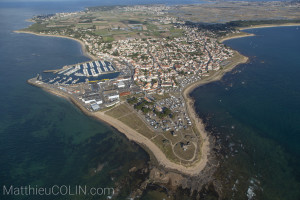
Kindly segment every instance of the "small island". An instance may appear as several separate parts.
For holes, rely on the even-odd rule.
[[[126,135],[128,139],[137,143],[148,152],[153,162],[167,171],[190,177],[199,175],[207,165],[212,150],[209,136],[202,121],[198,116],[194,108],[194,101],[189,95],[196,87],[213,81],[220,80],[223,75],[239,64],[248,62],[248,58],[221,43],[228,38],[251,36],[251,34],[241,32],[241,28],[263,25],[293,25],[300,22],[286,11],[286,20],[258,20],[252,17],[250,21],[238,21],[236,16],[220,12],[227,2],[213,4],[172,6],[160,5],[147,5],[92,7],[80,12],[64,13],[36,16],[31,20],[35,23],[29,27],[17,32],[30,33],[46,36],[66,37],[80,42],[85,54],[92,59],[87,62],[74,64],[60,67],[60,69],[44,71],[28,81],[28,83],[69,100],[77,106],[86,114],[107,123]],[[208,7],[217,11],[226,16],[227,23],[216,23],[212,18],[199,14]],[[263,14],[272,18],[272,11],[283,10],[274,2],[274,10]],[[263,5],[255,13],[263,12],[271,3],[259,3]],[[245,7],[244,3],[238,2],[233,6]],[[197,22],[194,18],[200,19],[207,23]],[[257,2],[253,2],[250,6],[256,7]]]

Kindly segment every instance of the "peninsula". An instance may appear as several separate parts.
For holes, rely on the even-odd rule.
[[[92,61],[64,66],[60,69],[43,72],[28,81],[28,83],[70,100],[86,114],[109,124],[127,136],[127,138],[139,144],[148,152],[158,165],[168,170],[188,176],[197,176],[205,167],[211,152],[209,136],[202,121],[195,112],[193,100],[189,95],[194,88],[212,81],[219,80],[226,73],[239,64],[247,62],[248,58],[220,43],[227,38],[248,36],[249,34],[240,31],[241,26],[260,25],[262,21],[251,21],[247,23],[243,21],[228,22],[221,24],[205,24],[195,21],[194,16],[201,20],[201,16],[192,15],[196,9],[202,9],[206,6],[214,6],[215,10],[225,8],[217,3],[210,5],[198,5],[191,8],[190,5],[177,6],[151,5],[92,7],[79,12],[35,16],[32,20],[34,24],[27,28],[19,31],[45,36],[67,37],[80,42],[86,55],[90,57]],[[263,24],[271,24],[298,23],[298,20],[287,12],[287,19],[276,21],[264,21]],[[235,9],[238,4],[243,7],[243,3],[235,3]],[[230,19],[235,19],[233,15]]]

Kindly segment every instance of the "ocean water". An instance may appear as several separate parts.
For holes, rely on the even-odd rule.
[[[0,199],[86,199],[93,199],[92,196],[3,196],[3,184],[7,187],[14,186],[14,187],[27,186],[50,187],[54,185],[68,185],[72,187],[78,185],[100,188],[111,187],[116,188],[121,184],[120,200],[130,195],[130,191],[139,179],[127,171],[135,165],[138,169],[144,166],[149,159],[148,155],[138,146],[127,140],[123,135],[107,125],[87,117],[73,105],[64,99],[47,93],[26,83],[27,80],[44,70],[75,63],[90,60],[82,54],[80,44],[74,41],[60,38],[42,37],[26,34],[18,34],[11,31],[26,27],[29,23],[24,21],[36,14],[57,12],[57,11],[78,9],[77,4],[72,9],[69,4],[59,4],[64,6],[54,7],[46,3],[38,5],[34,3],[19,7],[15,4],[0,7],[0,92],[0,180],[1,190]]]
[[[86,116],[74,106],[64,99],[47,93],[38,88],[28,85],[26,81],[47,69],[55,69],[59,67],[90,60],[82,54],[80,44],[72,40],[14,33],[13,31],[21,29],[31,24],[25,20],[33,17],[34,15],[77,11],[83,10],[86,6],[137,4],[162,3],[173,4],[202,2],[193,0],[177,1],[127,0],[129,1],[66,1],[56,2],[34,1],[30,2],[20,1],[0,1],[0,8],[0,132],[0,184],[1,188],[0,199],[106,199],[107,196],[3,196],[3,186],[10,187],[11,185],[15,187],[25,186],[50,187],[54,185],[70,185],[73,189],[76,185],[99,188],[112,187],[119,190],[119,199],[124,199],[129,196],[133,189],[145,179],[143,174],[127,172],[133,167],[137,167],[138,170],[146,167],[149,160],[148,154],[137,145],[127,140],[125,136],[109,126]]]
[[[250,58],[250,63],[240,65],[231,72],[225,75],[221,81],[208,84],[195,90],[192,95],[196,100],[196,109],[207,125],[207,129],[215,135],[217,143],[225,146],[221,151],[224,157],[221,167],[215,175],[221,179],[224,188],[224,193],[228,199],[300,199],[300,122],[300,84],[299,80],[300,74],[300,27],[278,27],[274,28],[268,28],[247,30],[247,32],[255,34],[257,36],[229,40],[224,43]]]
[[[123,135],[107,125],[89,118],[83,114],[74,106],[64,99],[54,96],[27,84],[25,81],[43,70],[90,60],[82,55],[80,45],[72,40],[13,33],[12,31],[20,29],[30,25],[25,20],[35,15],[80,10],[86,6],[99,5],[98,1],[79,1],[75,2],[13,2],[0,2],[0,150],[0,186],[19,186],[30,185],[42,187],[57,185],[86,185],[90,187],[113,187],[117,184],[122,185],[120,199],[125,199],[131,191],[144,178],[127,172],[131,167],[143,168],[149,160],[148,155],[139,147],[126,139]],[[252,30],[259,36],[228,41],[225,43],[251,57],[251,63],[237,67],[233,72],[226,75],[222,81],[210,84],[197,89],[193,94],[196,99],[196,107],[199,114],[204,118],[209,130],[218,137],[217,141],[226,146],[221,152],[224,157],[216,176],[225,187],[223,194],[230,199],[299,199],[299,144],[299,81],[299,31],[293,27]],[[1,191],[0,199],[86,199],[81,196],[72,197],[64,196],[47,197],[33,196],[3,196]],[[101,5],[147,3],[154,1],[131,1],[103,1]],[[144,199],[157,199],[163,196],[155,190]],[[186,3],[196,3],[188,1],[167,1],[169,4]],[[95,173],[96,168],[103,169]],[[166,1],[157,1],[154,3],[162,3]],[[93,199],[90,195],[87,199]]]

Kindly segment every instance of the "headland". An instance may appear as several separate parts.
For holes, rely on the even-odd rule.
[[[224,29],[216,31],[210,27],[204,29],[202,24],[193,23],[189,24],[172,16],[167,11],[171,9],[167,6],[156,5],[152,6],[137,6],[113,7],[112,11],[119,12],[121,21],[112,20],[108,17],[103,19],[107,11],[100,8],[88,8],[86,12],[64,13],[49,16],[37,16],[33,20],[38,26],[33,25],[27,29],[16,32],[34,34],[42,36],[61,37],[76,40],[81,44],[83,53],[93,60],[89,62],[66,66],[56,72],[51,76],[39,75],[35,78],[28,80],[28,83],[39,87],[50,93],[63,97],[71,101],[86,114],[110,125],[125,135],[129,139],[139,144],[148,152],[158,165],[168,171],[172,171],[185,176],[198,176],[209,163],[209,156],[212,152],[209,136],[202,121],[198,116],[194,108],[194,101],[189,94],[196,88],[202,85],[219,80],[228,72],[238,65],[247,62],[248,58],[220,43],[229,39],[254,35],[242,32],[242,28],[227,28],[224,36]],[[121,72],[117,77],[107,79],[102,77],[105,71],[113,73],[117,70]],[[148,21],[149,16],[138,15],[145,12],[156,20]],[[91,19],[90,15],[95,16]],[[264,26],[260,25],[256,28]]]

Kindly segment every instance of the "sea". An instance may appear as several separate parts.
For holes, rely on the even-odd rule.
[[[249,57],[249,62],[238,66],[232,71],[224,76],[221,81],[211,83],[198,88],[192,92],[192,96],[196,100],[195,105],[197,113],[204,121],[209,132],[215,136],[217,145],[221,144],[223,147],[220,151],[224,158],[216,175],[222,180],[225,196],[229,199],[280,199],[293,200],[300,199],[300,122],[300,46],[300,27],[280,27],[253,29],[246,30],[246,32],[255,34],[255,36],[234,39],[223,42],[228,46]]]
[[[146,167],[149,160],[148,154],[136,144],[127,140],[125,136],[110,126],[90,118],[65,99],[47,93],[40,89],[27,84],[26,81],[44,70],[55,69],[64,66],[90,60],[83,55],[80,44],[75,41],[63,38],[44,37],[27,34],[14,33],[13,31],[26,27],[32,23],[25,21],[35,15],[62,12],[80,11],[86,6],[129,4],[141,4],[138,0],[128,0],[126,1],[100,1],[23,2],[0,2],[0,153],[0,199],[106,199],[108,196],[78,195],[29,195],[3,195],[3,188],[29,186],[36,188],[48,188],[54,186],[65,186],[73,189],[77,186],[92,188],[114,188],[119,194],[117,199],[126,199],[137,186],[146,179],[143,173],[132,173],[130,169],[136,168],[138,172]],[[216,140],[216,144],[222,146],[218,150],[220,166],[215,175],[224,188],[222,192],[226,199],[300,199],[300,158],[300,122],[300,85],[299,81],[300,61],[300,30],[295,27],[282,27],[247,30],[257,36],[230,40],[224,43],[250,58],[250,62],[237,67],[220,81],[208,84],[197,89],[192,93],[197,111],[207,125],[207,129]],[[141,199],[169,199],[164,190],[154,187],[145,191]],[[158,0],[153,3],[181,4],[179,3],[200,3],[195,0],[186,0],[162,1]],[[209,194],[206,199],[214,199],[214,195]],[[154,2],[149,0],[143,0],[143,4]],[[190,199],[179,194],[181,199]]]

